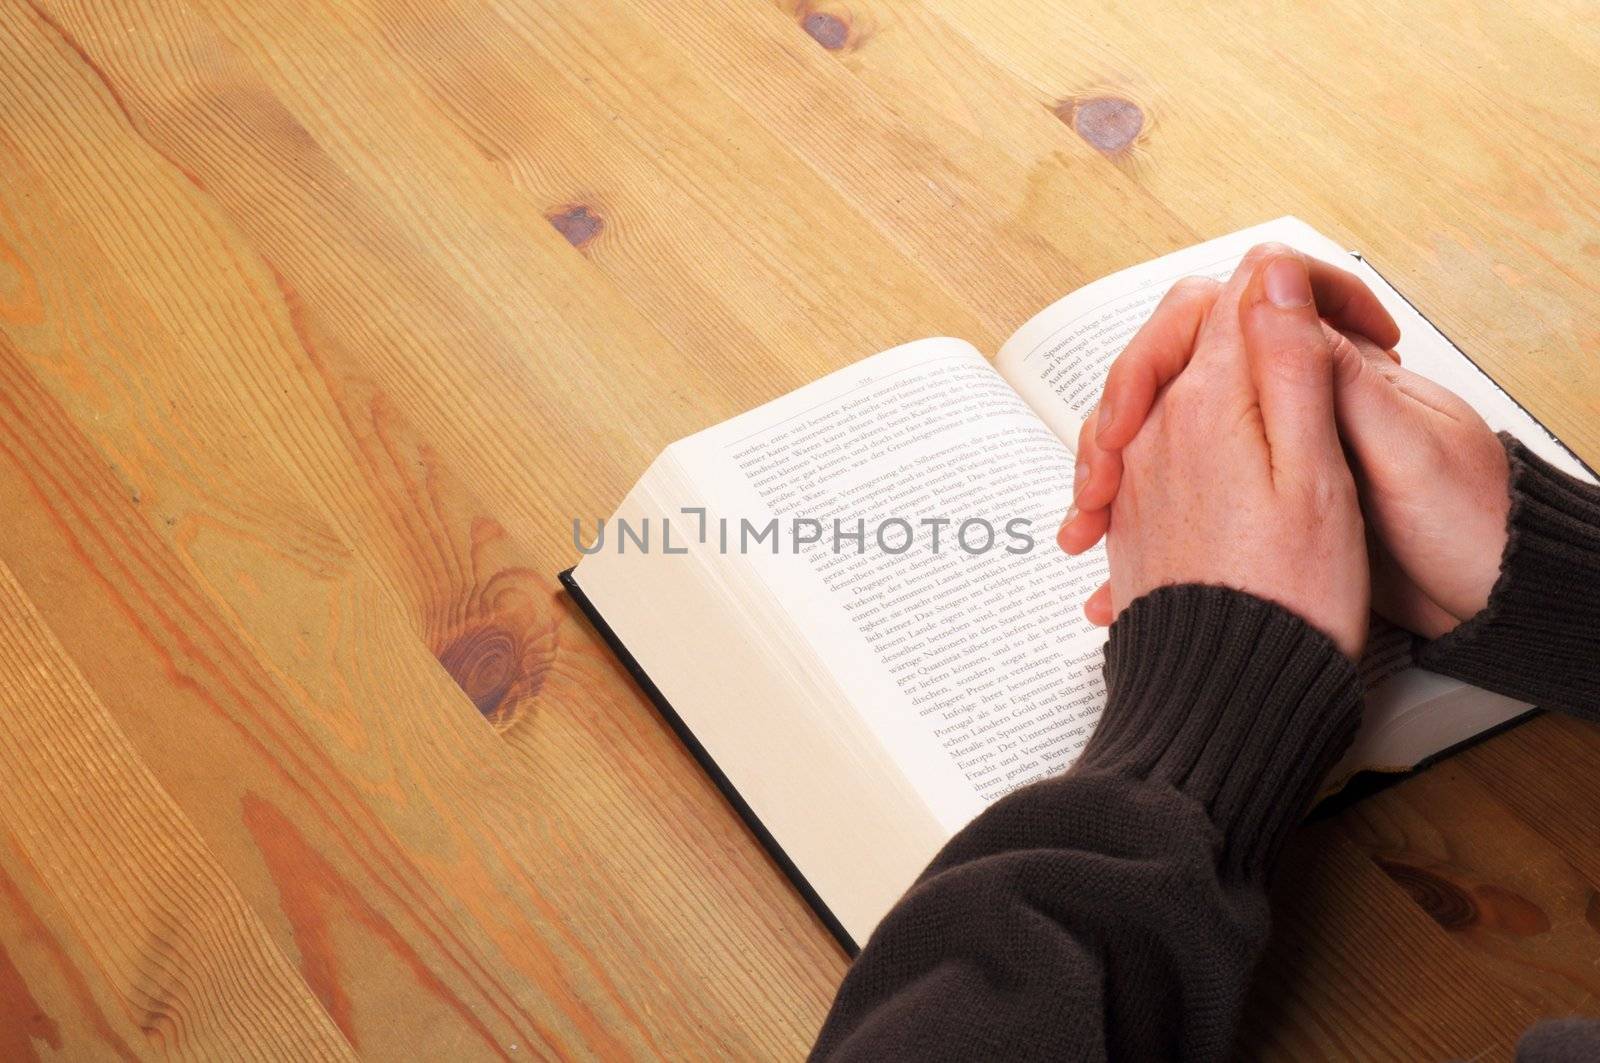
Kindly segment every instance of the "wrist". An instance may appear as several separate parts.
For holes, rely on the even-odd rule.
[[[1529,703],[1593,717],[1600,709],[1600,590],[1600,488],[1558,471],[1515,440],[1503,436],[1511,467],[1508,534],[1498,575],[1485,608],[1419,649],[1418,661],[1423,667]]]
[[[1119,618],[1136,602],[1178,587],[1200,587],[1235,593],[1273,606],[1291,615],[1328,640],[1337,652],[1352,663],[1360,660],[1365,647],[1370,614],[1371,598],[1367,571],[1361,570],[1340,584],[1316,579],[1317,566],[1304,566],[1298,574],[1279,569],[1274,580],[1262,580],[1259,569],[1243,563],[1236,566],[1221,566],[1204,573],[1194,572],[1184,576],[1171,575],[1159,580],[1128,580],[1129,585],[1121,588],[1120,602],[1130,603],[1116,611]],[[1114,589],[1117,582],[1115,568],[1112,576]],[[1302,582],[1296,576],[1313,577]]]
[[[1482,612],[1488,605],[1499,577],[1509,541],[1512,504],[1512,470],[1507,450],[1513,441],[1509,435],[1501,434],[1496,438],[1491,460],[1486,458],[1489,469],[1482,475],[1472,504],[1478,515],[1471,528],[1451,529],[1452,534],[1472,536],[1474,543],[1472,552],[1463,565],[1460,591],[1445,608],[1459,624]]]
[[[1245,877],[1265,878],[1283,839],[1305,811],[1326,774],[1352,739],[1360,710],[1359,680],[1354,666],[1327,637],[1279,605],[1224,587],[1187,584],[1160,588],[1132,602],[1111,628],[1106,654],[1107,708],[1074,771],[1120,773],[1164,782],[1202,804],[1224,838],[1221,862]]]

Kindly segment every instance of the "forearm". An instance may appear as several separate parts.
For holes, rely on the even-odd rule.
[[[1485,609],[1448,634],[1426,645],[1418,657],[1424,667],[1534,704],[1600,720],[1600,488],[1562,474],[1514,440],[1504,437],[1511,467],[1509,533],[1499,577]]]
[[[1284,610],[1237,592],[1190,586],[1162,589],[1135,602],[1112,629],[1107,651],[1108,704],[1093,740],[1071,772],[1016,793],[982,815],[952,840],[874,934],[842,986],[814,1052],[818,1058],[1222,1058],[1230,1053],[1241,1001],[1269,926],[1263,887],[1281,844],[1352,735],[1360,709],[1356,672],[1327,639]]]

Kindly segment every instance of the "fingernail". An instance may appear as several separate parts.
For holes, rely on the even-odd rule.
[[[1075,472],[1074,495],[1074,499],[1079,497],[1090,476],[1090,465],[1086,462],[1079,462],[1076,466]]]
[[[1303,263],[1292,257],[1284,256],[1275,259],[1267,265],[1263,280],[1266,295],[1275,306],[1286,309],[1303,307],[1311,303],[1312,297],[1307,271]]]
[[[1109,400],[1102,400],[1098,409],[1095,436],[1097,442],[1103,439],[1114,419],[1114,406]]]
[[[1069,506],[1063,521],[1063,526],[1069,525],[1077,518],[1079,511],[1075,503]]]

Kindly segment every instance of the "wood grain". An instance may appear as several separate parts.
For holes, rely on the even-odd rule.
[[[989,350],[1038,306],[1088,278],[1197,239],[1290,211],[1359,248],[1584,457],[1600,459],[1600,332],[1595,325],[1597,32],[1579,5],[1270,5],[1064,4],[1033,0],[703,0],[418,0],[236,4],[214,0],[24,0],[0,6],[0,514],[0,1057],[788,1058],[808,1045],[846,960],[564,598],[553,575],[572,561],[571,518],[605,515],[664,444],[875,350],[925,334],[959,334]],[[1534,1016],[1600,1008],[1591,956],[1600,924],[1600,731],[1548,718],[1520,728],[1305,833],[1279,885],[1279,932],[1247,1024],[1246,1051],[1267,1059],[1502,1055]]]

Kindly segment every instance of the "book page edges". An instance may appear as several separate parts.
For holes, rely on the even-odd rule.
[[[1368,692],[1363,724],[1352,746],[1330,772],[1318,793],[1318,801],[1340,792],[1359,772],[1408,773],[1451,751],[1533,712],[1534,706],[1412,666]]]
[[[948,837],[851,706],[837,679],[790,624],[779,603],[768,601],[762,582],[741,571],[749,560],[693,547],[687,556],[619,555],[609,550],[582,559],[572,578],[771,837],[858,946],[864,943],[877,922],[914,880]],[[628,495],[615,517],[634,521],[670,512],[653,497],[656,490],[679,501],[694,494],[668,448]]]

